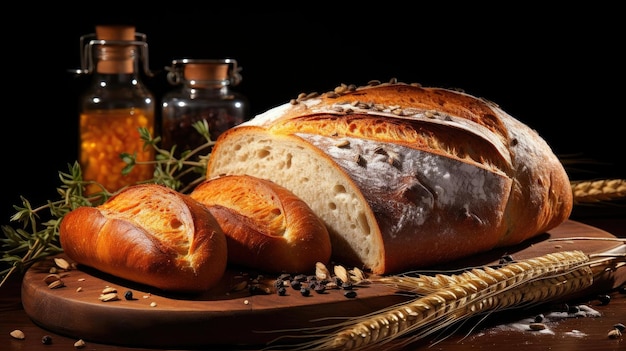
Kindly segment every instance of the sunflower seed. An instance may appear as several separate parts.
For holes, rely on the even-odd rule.
[[[20,339],[25,339],[25,333],[24,335],[23,331],[17,329],[12,331],[11,330],[10,334],[13,338]]]
[[[104,295],[113,293],[117,293],[117,289],[112,287],[106,287],[102,290],[101,294]]]
[[[52,289],[60,288],[64,286],[65,286],[63,281],[60,279],[53,281],[49,284],[48,285],[49,288]]]
[[[104,294],[100,295],[99,299],[104,302],[113,301],[118,300],[119,298],[117,294],[118,293],[107,293],[109,294]]]
[[[66,270],[71,268],[69,262],[62,258],[54,258],[55,264],[60,268]]]

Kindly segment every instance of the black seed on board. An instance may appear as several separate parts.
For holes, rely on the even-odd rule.
[[[48,345],[52,344],[52,337],[49,335],[44,335],[42,338],[42,344]]]
[[[352,290],[349,290],[344,293],[344,295],[345,297],[350,298],[355,298],[357,295],[356,291]]]
[[[129,290],[125,292],[124,296],[126,300],[133,300],[133,292]]]
[[[603,294],[598,296],[598,300],[599,300],[601,305],[608,305],[611,300],[611,296],[609,295]]]

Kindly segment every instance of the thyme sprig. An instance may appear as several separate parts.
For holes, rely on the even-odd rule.
[[[81,206],[98,206],[122,189],[113,193],[97,182],[84,180],[80,164],[76,161],[68,166],[69,172],[59,172],[60,186],[56,189],[60,199],[52,201],[48,200],[46,204],[34,208],[28,199],[20,197],[21,205],[13,205],[16,212],[9,220],[19,225],[3,225],[1,229],[5,237],[0,239],[2,251],[0,261],[9,265],[0,271],[0,288],[13,274],[22,274],[35,263],[43,259],[63,252],[59,239],[59,228],[61,221],[66,214]],[[208,124],[206,120],[193,123],[193,128],[206,139],[206,143],[192,150],[185,150],[176,156],[176,144],[169,150],[162,149],[158,146],[161,140],[160,136],[153,138],[149,130],[145,128],[139,128],[140,139],[144,142],[144,148],[155,148],[155,161],[137,161],[136,154],[123,153],[119,156],[126,164],[122,172],[128,175],[136,165],[155,164],[153,178],[140,182],[161,184],[181,192],[188,192],[205,178],[206,168],[210,149],[214,144],[210,137]],[[101,191],[87,195],[85,189],[92,184],[96,184]]]

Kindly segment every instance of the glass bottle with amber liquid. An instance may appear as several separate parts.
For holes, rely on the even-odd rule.
[[[96,26],[96,33],[81,37],[81,60],[83,68],[82,73],[92,74],[92,81],[80,99],[79,114],[79,158],[84,180],[99,183],[86,186],[87,194],[101,191],[99,184],[111,193],[125,187],[153,178],[154,166],[154,149],[150,146],[144,146],[144,141],[140,137],[139,128],[145,128],[153,135],[155,124],[155,104],[153,95],[142,81],[140,66],[144,68],[144,73],[151,75],[147,63],[148,51],[145,34],[135,32],[134,26],[115,25],[111,26]],[[122,158],[123,154],[135,155],[135,163],[130,172],[123,171],[128,165]]]
[[[175,87],[164,95],[162,101],[162,116],[161,126],[162,148],[169,150],[176,145],[175,154],[179,154],[185,151],[195,149],[209,142],[192,126],[199,121],[206,120],[212,142],[216,140],[222,133],[248,119],[249,109],[249,103],[247,97],[233,89],[243,80],[239,72],[241,68],[234,59],[181,59],[172,61],[172,66],[166,67],[168,71],[167,80]],[[203,156],[210,152],[210,148],[203,152]]]

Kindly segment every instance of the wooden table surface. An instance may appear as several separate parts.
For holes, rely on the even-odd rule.
[[[615,289],[570,301],[565,307],[578,308],[579,312],[575,314],[559,312],[565,305],[545,305],[526,310],[514,310],[498,313],[479,323],[475,321],[461,326],[459,330],[433,334],[421,342],[410,346],[407,350],[522,350],[526,351],[545,350],[626,351],[626,336],[612,338],[607,334],[617,325],[626,323],[626,287],[622,286]],[[0,288],[0,351],[26,350],[30,351],[43,350],[49,351],[62,350],[76,350],[74,344],[78,339],[54,333],[35,324],[24,311],[21,299],[21,279],[12,279]],[[621,216],[614,218],[586,218],[579,221],[606,231],[618,237],[626,238],[626,218]],[[138,351],[155,349],[132,347],[87,341],[82,350],[134,350]],[[530,331],[526,329],[529,321],[542,314],[546,329],[539,331]],[[9,335],[15,329],[23,331],[26,336],[22,341],[14,338]],[[51,343],[45,345],[41,339],[50,336]]]

